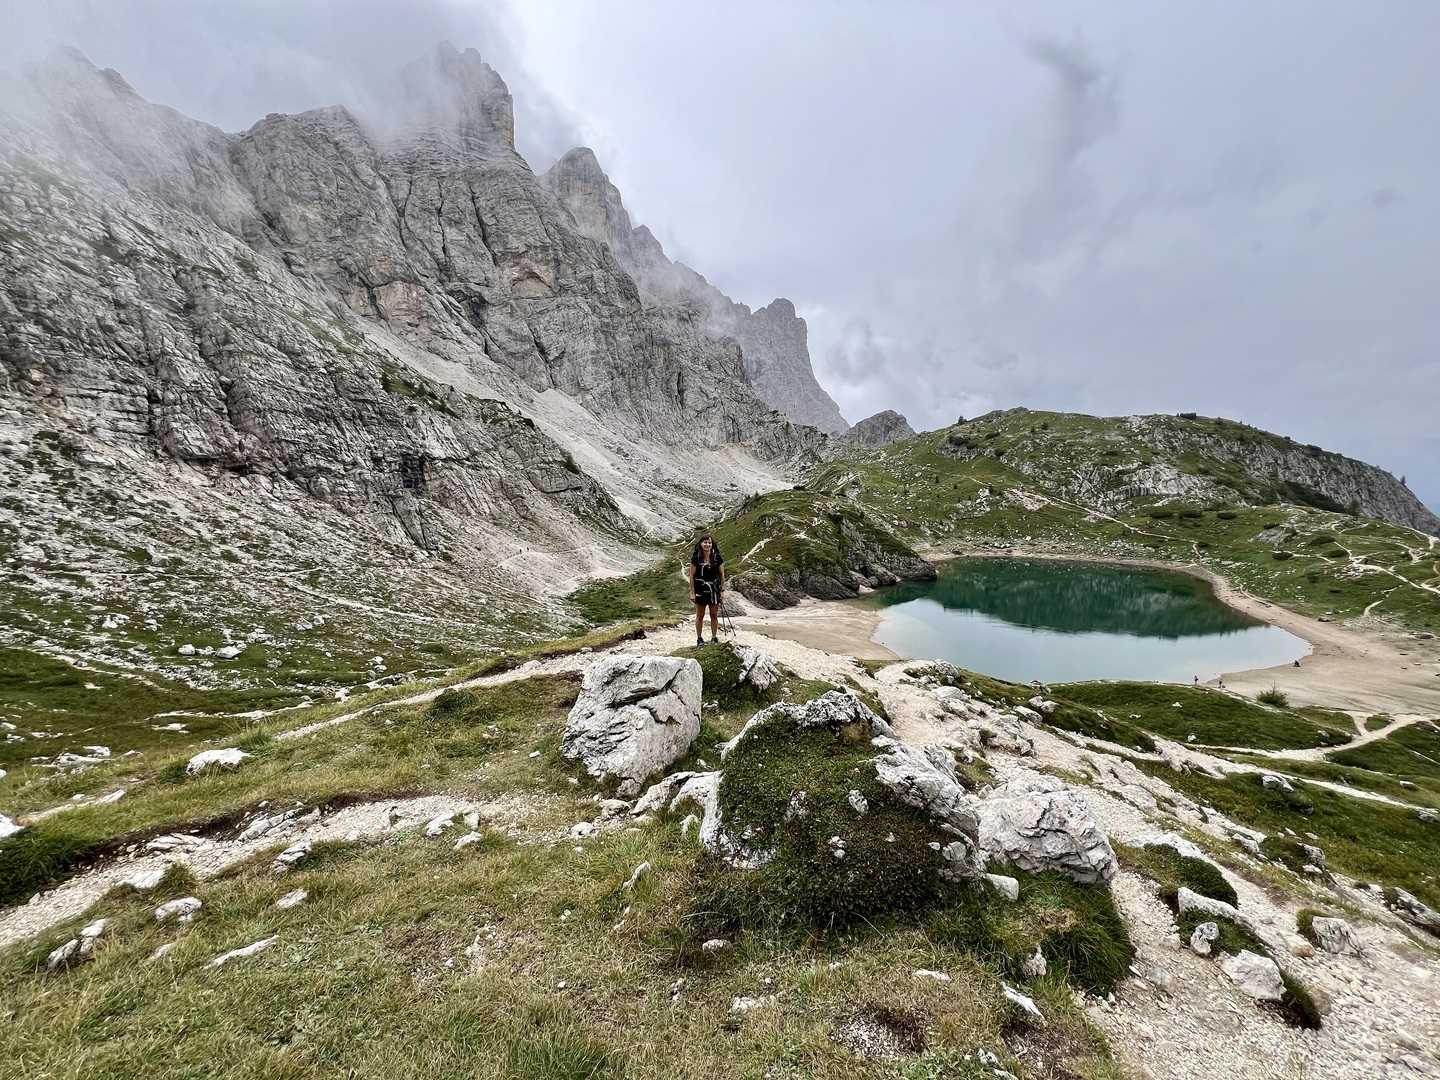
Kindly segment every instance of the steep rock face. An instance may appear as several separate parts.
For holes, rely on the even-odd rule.
[[[656,308],[695,308],[706,316],[711,334],[734,339],[741,347],[746,375],[760,397],[796,423],[808,425],[830,434],[840,434],[849,428],[834,402],[815,379],[808,351],[807,328],[789,300],[781,298],[756,311],[731,299],[688,266],[670,260],[648,227],[634,226],[620,194],[588,147],[571,149],[545,174],[545,182],[572,214],[577,227],[585,235],[608,246],[623,267],[634,277],[644,302]]]
[[[1301,501],[1296,495],[1314,493],[1333,502],[1335,509],[1355,509],[1361,514],[1440,536],[1440,520],[1389,471],[1343,455],[1272,436],[1261,437],[1259,432],[1239,439],[1224,431],[1208,432],[1194,424],[1179,425],[1167,417],[1131,418],[1144,442],[1158,450],[1176,456],[1187,453],[1201,455],[1242,467],[1251,479],[1276,485],[1284,501]],[[1285,485],[1301,485],[1299,491],[1286,492]]]
[[[626,570],[645,557],[632,543],[643,533],[671,535],[744,491],[776,487],[825,448],[823,436],[791,423],[754,396],[735,343],[714,339],[698,316],[652,314],[609,248],[577,232],[571,215],[514,151],[511,101],[502,79],[475,54],[443,47],[405,71],[391,117],[374,129],[339,106],[264,119],[238,137],[142,100],[121,77],[69,52],[0,87],[0,470],[13,497],[0,504],[0,534],[36,569],[10,578],[28,612],[60,595],[87,615],[62,634],[42,617],[3,639],[94,652],[91,612],[143,612],[151,626],[186,627],[218,605],[272,638],[333,603],[373,631],[377,652],[422,644],[394,624],[399,615],[424,620],[427,636],[472,643],[486,638],[479,624],[525,613],[534,629],[558,612],[554,599],[596,570]],[[109,633],[115,656],[149,665],[155,642]],[[312,575],[303,590],[260,555],[261,540]],[[255,537],[257,551],[231,554],[248,572],[226,571],[216,552],[239,537]],[[44,568],[69,562],[92,572],[57,583]]]
[[[916,434],[904,416],[893,410],[885,410],[859,421],[845,436],[846,441],[854,445],[869,449],[878,448],[900,440],[912,437]]]

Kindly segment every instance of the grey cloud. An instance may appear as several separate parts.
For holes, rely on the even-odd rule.
[[[0,67],[13,68],[60,44],[77,47],[99,66],[116,69],[144,96],[231,131],[245,130],[269,112],[297,112],[328,105],[342,104],[369,121],[386,124],[402,67],[446,40],[475,49],[505,78],[515,99],[517,148],[540,169],[581,140],[574,117],[530,75],[515,46],[515,27],[507,8],[443,0],[247,0],[205,5],[184,0],[128,0],[112,3],[54,0],[44,4],[14,5],[8,34],[0,35]]]

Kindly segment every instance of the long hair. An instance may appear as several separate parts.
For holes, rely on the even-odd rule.
[[[722,558],[718,544],[712,535],[707,533],[698,538],[692,551],[692,562],[702,561],[702,554],[701,543],[708,538],[711,542],[711,552],[709,562],[713,564],[718,563]]]

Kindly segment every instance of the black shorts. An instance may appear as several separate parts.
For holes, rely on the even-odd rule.
[[[695,592],[695,603],[697,607],[704,607],[718,605],[720,592],[709,583],[696,583]]]

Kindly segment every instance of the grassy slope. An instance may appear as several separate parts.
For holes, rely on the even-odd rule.
[[[118,805],[75,810],[31,829],[41,837],[76,831],[91,840],[225,817],[261,801],[319,804],[349,792],[446,791],[479,799],[518,798],[528,808],[520,836],[489,831],[479,847],[462,852],[411,832],[377,843],[327,844],[295,873],[277,879],[264,855],[210,882],[172,881],[155,898],[114,891],[90,913],[0,953],[4,987],[0,1053],[22,1077],[192,1076],[219,1067],[232,1076],[517,1076],[970,1076],[962,1057],[984,1046],[1020,1076],[1117,1077],[1104,1047],[1055,975],[1031,987],[1051,1023],[1028,1032],[999,985],[1039,942],[1062,960],[1091,920],[1089,891],[1028,877],[1020,906],[984,897],[975,908],[917,921],[901,912],[843,933],[794,936],[742,931],[718,959],[697,952],[683,915],[695,894],[696,848],[669,819],[637,831],[611,831],[580,846],[564,838],[569,823],[594,816],[588,787],[557,753],[560,728],[577,687],[574,678],[545,677],[450,694],[425,707],[396,704],[301,741],[252,740],[256,759],[229,773],[187,778],[174,762],[155,762],[157,777]],[[829,687],[788,677],[760,699],[726,684],[735,661],[723,648],[699,652],[707,677],[709,739],[731,736],[758,703],[809,697]],[[862,1061],[831,1037],[851,1019],[874,1013],[923,1032],[924,1051],[894,1065]],[[98,914],[116,920],[95,960],[62,974],[40,971],[45,954]],[[198,895],[207,906],[193,926],[154,923],[152,905],[170,895]],[[219,972],[204,970],[209,957],[279,932],[274,949]],[[773,994],[780,1000],[736,1024],[729,1012],[733,996]],[[288,912],[274,911],[273,900],[296,886],[310,889],[312,900]],[[1039,1065],[1009,1057],[1006,1041],[1044,1044]],[[918,967],[949,971],[956,982],[940,985],[911,976]],[[653,869],[631,893],[620,885],[642,861]],[[160,963],[143,962],[159,943],[180,944]]]
[[[976,544],[1049,545],[1076,551],[1198,562],[1233,579],[1249,591],[1307,614],[1353,619],[1378,600],[1373,613],[1392,617],[1402,627],[1421,632],[1440,631],[1440,597],[1419,587],[1440,585],[1440,551],[1412,530],[1301,504],[1246,506],[1244,500],[1294,497],[1247,477],[1234,463],[1182,455],[1166,458],[1132,435],[1120,419],[1012,410],[929,433],[825,467],[810,480],[811,489],[845,494],[874,519],[918,547],[973,549]],[[1207,487],[1204,497],[1164,502],[1129,497],[1128,470],[1169,465]],[[1255,429],[1219,422],[1236,439],[1285,441]],[[1278,529],[1275,543],[1259,540],[1259,533]],[[1213,430],[1216,422],[1175,420]],[[1086,513],[1096,506],[1111,508],[1104,517]],[[956,448],[951,438],[970,443],[974,449]],[[1292,557],[1276,560],[1277,549]]]

